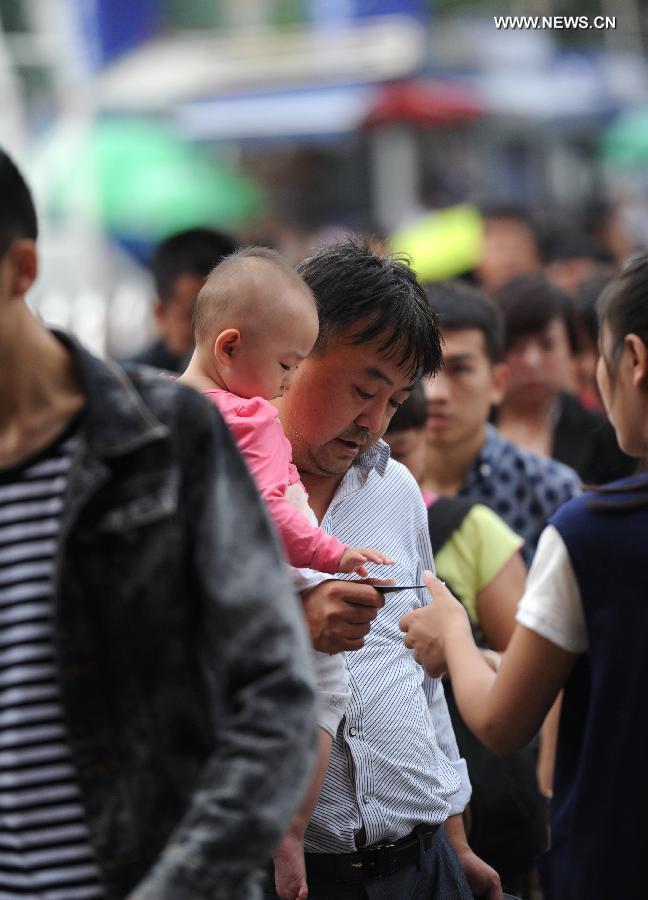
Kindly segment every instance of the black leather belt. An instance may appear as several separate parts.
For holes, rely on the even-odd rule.
[[[440,826],[425,825],[419,827],[409,835],[395,842],[375,845],[350,853],[333,854],[327,853],[305,853],[307,877],[313,879],[320,878],[343,883],[355,883],[371,878],[378,878],[390,875],[408,866],[419,864],[421,853],[421,843],[424,851],[429,849]]]

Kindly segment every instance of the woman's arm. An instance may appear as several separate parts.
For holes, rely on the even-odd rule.
[[[426,573],[425,582],[434,600],[433,604],[407,614],[401,621],[406,645],[415,650],[415,656],[431,675],[438,675],[447,668],[452,680],[456,702],[465,721],[478,738],[495,752],[507,754],[527,743],[537,731],[573,667],[577,655],[566,651],[525,627],[517,625],[497,675],[491,670],[474,643],[465,611],[444,585],[430,573]]]
[[[526,577],[526,567],[520,553],[516,550],[504,564],[490,582],[477,592],[476,605],[479,624],[490,647],[500,652],[506,649],[515,629],[515,615],[518,603],[524,592]]]

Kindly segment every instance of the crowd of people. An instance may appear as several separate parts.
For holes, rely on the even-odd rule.
[[[0,150],[0,874],[0,900],[356,900],[503,900],[606,900],[643,898],[642,846],[648,736],[641,712],[648,571],[641,563],[648,529],[648,310],[648,256],[621,265],[597,240],[570,233],[542,243],[528,217],[508,208],[484,210],[483,259],[456,281],[422,285],[407,262],[357,235],[323,245],[294,267],[273,248],[240,246],[231,235],[200,227],[173,235],[157,247],[153,262],[157,339],[133,361],[98,360],[69,335],[40,323],[24,300],[38,275],[38,225],[31,194],[16,164]]]

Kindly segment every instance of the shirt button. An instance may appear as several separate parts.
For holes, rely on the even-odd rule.
[[[490,476],[492,470],[490,464],[485,462],[481,464],[479,468],[480,474],[486,477]]]
[[[349,727],[349,735],[352,736],[356,736],[357,734],[357,730],[355,727],[351,727],[350,729]]]
[[[368,794],[363,794],[362,799],[365,804],[369,803],[370,801],[370,795]]]

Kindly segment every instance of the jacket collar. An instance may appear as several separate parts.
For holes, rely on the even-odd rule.
[[[145,404],[126,374],[120,367],[109,361],[102,361],[89,352],[74,338],[63,332],[54,330],[53,334],[66,348],[75,362],[86,401],[84,409],[84,429],[88,443],[97,455],[103,457],[117,456],[131,452],[148,443],[168,436],[170,430],[156,418]]]

